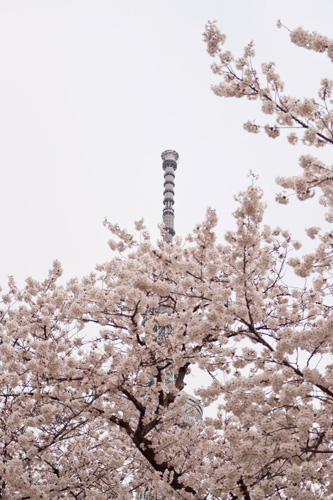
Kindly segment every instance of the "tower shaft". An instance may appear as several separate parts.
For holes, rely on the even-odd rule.
[[[168,243],[172,243],[173,236],[175,235],[174,224],[174,207],[173,209],[174,201],[175,173],[177,166],[177,161],[179,157],[178,152],[171,150],[166,150],[161,155],[163,162],[162,166],[164,171],[164,198],[163,202],[164,206],[163,211],[163,220],[166,232],[163,237],[163,240]]]

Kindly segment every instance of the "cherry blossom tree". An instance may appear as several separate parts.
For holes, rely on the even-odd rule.
[[[153,244],[142,221],[136,223],[142,242],[108,221],[104,222],[112,234],[112,258],[83,279],[73,279],[66,285],[60,283],[61,266],[56,260],[45,282],[27,279],[24,289],[18,290],[12,277],[1,301],[0,346],[1,380],[0,396],[1,428],[0,498],[4,500],[88,499],[101,500],[117,499],[130,500],[149,486],[156,499],[235,500],[308,500],[333,498],[332,424],[333,406],[332,234],[311,227],[307,234],[319,242],[314,252],[296,257],[300,244],[286,231],[263,224],[264,208],[261,190],[254,184],[238,195],[235,216],[236,228],[226,234],[224,243],[218,244],[215,237],[216,213],[209,208],[205,221],[194,229],[185,247],[178,239],[171,245],[162,241]],[[262,86],[253,65],[254,48],[251,43],[240,60],[221,49],[225,38],[214,23],[208,25],[205,36],[209,54],[217,59],[212,68],[223,80],[213,90],[219,95],[260,101],[264,112],[270,114],[276,121],[263,129],[274,138],[283,127],[297,126],[288,139],[293,144],[301,133],[304,143],[319,147],[332,143],[331,81],[323,80],[318,100],[286,97],[272,62],[262,67],[266,85]],[[331,223],[333,202],[332,169],[308,154],[300,159],[302,174],[277,181],[286,190],[293,190],[302,201],[320,190],[320,202],[328,208],[327,219]],[[188,396],[184,390],[191,371],[197,369],[198,388],[195,395],[203,408],[217,401],[220,407],[215,415],[195,423],[196,409],[184,411]],[[327,53],[332,59],[333,41],[300,29],[291,32],[291,40],[302,47]],[[292,269],[303,281],[300,287],[287,284]],[[208,375],[211,382],[200,388],[200,373]],[[247,123],[248,131],[259,132],[259,126]],[[287,191],[278,200],[288,202]]]

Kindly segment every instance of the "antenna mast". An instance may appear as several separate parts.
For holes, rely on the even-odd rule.
[[[163,211],[163,220],[165,227],[166,232],[163,237],[163,240],[168,243],[172,243],[173,236],[175,235],[174,224],[174,208],[173,210],[174,200],[175,172],[177,168],[177,161],[179,157],[178,152],[171,150],[166,150],[161,155],[163,162],[162,166],[164,171],[164,198],[163,202],[164,206]]]

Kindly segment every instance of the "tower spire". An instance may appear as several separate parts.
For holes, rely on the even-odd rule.
[[[179,157],[178,152],[171,150],[166,150],[161,155],[163,162],[162,166],[164,171],[164,198],[163,202],[164,206],[163,211],[163,220],[165,227],[166,232],[163,237],[163,240],[168,243],[172,243],[173,236],[175,235],[174,224],[174,208],[173,210],[174,200],[175,172],[177,168],[177,161]]]

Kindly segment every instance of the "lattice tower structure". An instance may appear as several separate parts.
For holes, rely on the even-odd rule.
[[[175,235],[174,224],[174,198],[175,172],[177,168],[177,163],[179,156],[177,152],[172,150],[166,150],[161,155],[163,162],[162,166],[164,171],[164,196],[163,221],[165,228],[165,233],[163,236],[163,240],[168,243],[172,243],[173,236]],[[203,408],[195,397],[182,390],[182,394],[186,393],[187,399],[184,408],[184,418],[183,422],[179,424],[174,424],[182,427],[185,425],[192,426],[196,422],[202,420],[203,416]],[[161,326],[157,325],[154,329],[156,336],[156,343],[163,344],[167,336],[172,334],[172,325]],[[136,492],[135,496],[135,500],[158,500],[159,497],[155,494],[151,485],[146,485],[144,491],[141,493]],[[166,378],[165,383],[168,384],[175,378],[171,369],[166,372]],[[167,307],[158,307],[159,312],[170,315],[170,321],[172,321],[172,313]]]
[[[163,162],[162,166],[164,171],[164,193],[163,206],[164,204],[163,213],[163,221],[165,228],[165,233],[163,237],[164,241],[168,243],[172,243],[173,237],[175,235],[174,224],[174,204],[175,172],[177,168],[177,163],[179,156],[177,152],[172,150],[166,150],[161,155]]]

